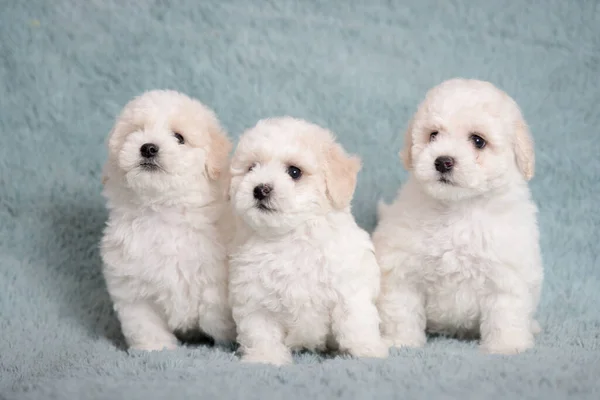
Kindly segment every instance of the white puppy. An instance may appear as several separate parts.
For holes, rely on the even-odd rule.
[[[270,363],[278,365],[291,362],[291,349],[324,350],[328,345],[355,356],[382,357],[387,356],[387,348],[380,336],[378,315],[375,303],[380,289],[380,273],[369,236],[355,222],[350,210],[350,204],[355,188],[360,162],[359,158],[347,155],[329,131],[310,123],[288,117],[262,120],[242,136],[232,160],[230,195],[238,220],[235,245],[230,255],[230,297],[244,361]]]
[[[538,303],[543,275],[536,217],[537,211],[526,183],[534,174],[533,143],[518,106],[509,96],[489,83],[475,80],[454,79],[445,82],[430,90],[408,127],[402,158],[411,175],[392,206],[381,206],[379,224],[373,236],[378,261],[382,269],[382,295],[379,302],[384,337],[395,346],[422,346],[426,341],[425,331],[465,337],[480,336],[482,348],[491,353],[514,353],[524,351],[534,345],[533,334],[540,329],[532,318]]]
[[[104,172],[104,194],[108,201],[109,217],[101,244],[104,276],[127,342],[131,348],[147,350],[172,349],[178,344],[174,333],[199,329],[217,341],[235,340],[235,328],[228,303],[225,234],[220,228],[225,193],[220,172],[226,168],[231,145],[213,112],[197,101],[177,92],[156,90],[145,93],[126,105],[109,136],[108,147],[109,153]]]

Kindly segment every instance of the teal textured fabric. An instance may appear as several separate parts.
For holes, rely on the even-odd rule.
[[[334,1],[305,0],[234,1],[0,0],[0,396],[9,399],[86,399],[233,398],[260,399],[402,398],[521,399],[600,398],[600,261],[598,257],[600,180],[600,4],[596,1],[531,0],[465,1],[406,0]],[[295,365],[281,368],[240,364],[232,349],[190,344],[170,353],[127,353],[101,275],[97,244],[106,218],[99,174],[106,156],[105,139],[119,110],[132,97],[147,89],[172,88],[192,95],[214,108],[233,139],[261,118],[286,114],[311,120],[333,130],[347,149],[362,156],[364,163],[352,209],[359,223],[368,230],[374,229],[378,199],[390,200],[407,176],[397,156],[406,122],[429,87],[454,76],[488,79],[511,94],[521,106],[536,140],[537,174],[530,185],[540,210],[539,218],[546,279],[538,317],[543,329],[534,350],[515,357],[481,355],[476,343],[432,337],[424,349],[394,350],[388,360],[366,360],[298,354]]]

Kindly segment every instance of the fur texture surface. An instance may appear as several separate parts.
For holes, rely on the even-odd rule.
[[[600,274],[598,251],[600,165],[598,161],[600,12],[596,0],[492,1],[384,0],[335,2],[286,0],[251,2],[239,0],[123,1],[28,0],[0,2],[0,135],[0,399],[162,399],[166,398],[323,399],[407,398],[420,399],[597,399],[600,388]],[[528,184],[537,207],[545,279],[536,318],[543,328],[533,349],[510,358],[478,352],[477,342],[431,336],[422,348],[391,349],[387,360],[297,353],[293,365],[280,367],[241,364],[234,348],[187,345],[168,352],[128,352],[103,278],[99,244],[108,215],[102,193],[102,169],[107,157],[105,141],[121,108],[134,96],[151,89],[170,88],[190,95],[214,110],[235,145],[239,134],[265,116],[292,115],[331,129],[345,149],[363,160],[351,209],[359,226],[372,233],[380,198],[389,203],[409,177],[398,157],[405,129],[428,88],[455,76],[487,80],[509,93],[521,107],[535,141],[535,176]]]
[[[108,157],[102,177],[109,215],[100,246],[105,281],[128,346],[138,350],[173,350],[177,345],[176,332],[188,336],[194,331],[199,331],[219,342],[233,342],[236,335],[227,293],[228,277],[226,255],[227,242],[231,234],[228,229],[223,185],[231,144],[214,113],[198,101],[176,91],[154,90],[140,95],[126,104],[108,138]]]
[[[236,234],[229,253],[231,305],[244,361],[280,365],[292,362],[291,350],[339,350],[358,357],[386,357],[388,352],[379,332],[380,319],[375,304],[380,292],[380,272],[369,235],[355,223],[350,207],[361,163],[359,157],[347,155],[329,131],[309,122],[288,117],[263,119],[242,135],[231,162],[230,198],[236,219]]]
[[[462,79],[452,79],[439,84],[428,92],[406,130],[402,156],[405,166],[411,173],[409,180],[400,190],[397,199],[389,206],[381,205],[378,225],[373,235],[377,258],[383,270],[382,296],[379,301],[384,336],[395,346],[423,346],[426,341],[425,331],[459,337],[481,337],[481,346],[486,352],[506,354],[519,353],[532,347],[539,327],[533,319],[539,300],[543,278],[536,208],[526,183],[534,176],[534,151],[531,136],[519,108],[512,98],[488,82]]]

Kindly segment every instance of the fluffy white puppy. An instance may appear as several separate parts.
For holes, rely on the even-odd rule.
[[[237,217],[236,236],[230,258],[230,298],[244,361],[270,363],[279,365],[291,362],[291,349],[325,350],[327,346],[361,357],[385,357],[388,350],[380,336],[378,315],[375,303],[380,290],[380,272],[368,234],[357,225],[350,211],[350,203],[355,189],[357,174],[361,166],[359,158],[347,155],[330,132],[314,124],[288,117],[263,120],[243,134],[231,162],[231,201]]]
[[[213,112],[197,101],[177,92],[156,90],[144,93],[126,105],[110,134],[108,142],[108,159],[104,171],[104,194],[107,199],[109,217],[101,244],[104,276],[127,342],[131,348],[146,350],[172,349],[178,344],[174,333],[199,330],[219,341],[235,340],[235,328],[228,303],[225,233],[221,228],[221,215],[224,209],[224,189],[221,171],[227,167],[231,145]]]
[[[474,80],[452,79],[439,85],[428,92],[406,131],[402,157],[406,168],[411,172],[409,180],[400,190],[397,198],[391,206],[381,206],[379,224],[373,236],[378,261],[382,269],[382,294],[378,305],[381,314],[383,336],[395,346],[422,346],[426,341],[425,331],[463,337],[481,337],[481,347],[487,352],[508,354],[524,351],[534,345],[533,334],[540,330],[533,318],[538,303],[543,275],[536,217],[537,209],[532,201],[527,182],[534,174],[534,156],[532,139],[518,106],[507,94],[487,82]]]

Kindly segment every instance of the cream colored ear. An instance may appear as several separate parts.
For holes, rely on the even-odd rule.
[[[525,180],[529,181],[534,175],[535,166],[534,143],[528,127],[524,120],[520,120],[517,124],[515,131],[515,138],[514,149],[517,165]]]
[[[121,121],[121,119],[117,119],[114,125],[108,135],[106,142],[106,146],[108,150],[109,158],[114,152],[114,154],[118,153],[120,145],[122,144],[123,138],[126,134],[127,130],[129,126]]]
[[[339,144],[333,143],[328,149],[326,157],[325,176],[328,196],[334,208],[340,210],[345,208],[350,205],[356,186],[358,172],[361,168],[361,159],[357,156],[348,156]]]
[[[105,144],[108,151],[108,155],[109,161],[112,156],[112,149],[116,146],[114,136],[115,138],[115,134],[118,124],[118,120],[109,133],[106,140]],[[101,182],[103,186],[108,182],[109,178],[107,170],[107,164],[105,164],[102,171],[102,178]]]
[[[232,177],[231,172],[229,168],[224,168],[222,172],[221,173],[221,185],[223,196],[226,200],[226,201],[230,201],[231,199],[231,185]]]
[[[228,162],[228,157],[232,147],[232,144],[225,134],[219,129],[214,129],[209,132],[210,138],[209,150],[207,155],[206,168],[209,178],[213,180],[217,180],[225,168],[227,168]]]
[[[413,142],[412,135],[413,128],[414,118],[409,121],[409,124],[404,134],[404,144],[402,149],[399,154],[400,157],[406,170],[410,170],[412,167],[412,146]]]

